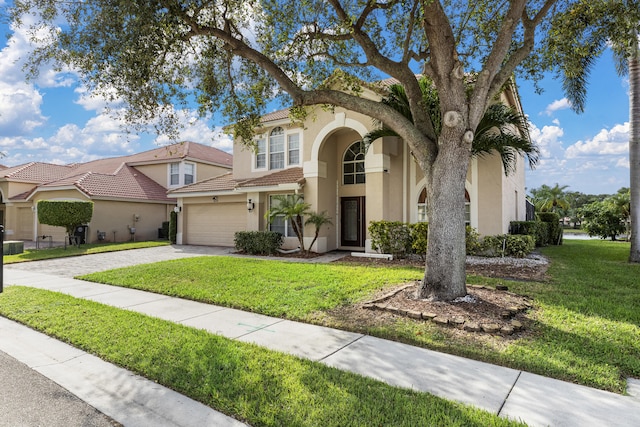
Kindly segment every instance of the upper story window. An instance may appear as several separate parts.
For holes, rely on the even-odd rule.
[[[361,140],[352,144],[345,152],[343,160],[343,183],[344,185],[365,183],[365,156],[366,152],[364,144]]]
[[[276,127],[267,135],[260,136],[256,141],[255,164],[255,169],[267,169],[272,170],[283,169],[287,166],[296,165],[300,165],[300,137],[299,133],[286,133],[282,127]]]
[[[285,137],[283,128],[279,127],[275,127],[271,132],[269,136],[269,169],[283,169],[285,164],[285,146]]]
[[[176,186],[179,185],[179,177],[180,177],[179,173],[179,169],[180,163],[171,163],[170,166],[170,180],[169,184],[172,186]]]
[[[184,183],[185,185],[192,184],[194,181],[195,169],[195,165],[191,163],[185,163],[184,166]]]
[[[195,163],[190,163],[174,162],[169,164],[169,186],[178,186],[192,184],[195,180]]]

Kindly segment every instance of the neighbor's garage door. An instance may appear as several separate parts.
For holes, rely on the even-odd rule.
[[[246,203],[221,203],[217,204],[203,204],[185,205],[183,209],[186,211],[186,228],[184,231],[185,243],[195,245],[224,246],[234,246],[234,233],[237,231],[242,231],[246,230]]]

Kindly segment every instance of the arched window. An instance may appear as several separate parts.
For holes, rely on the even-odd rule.
[[[360,141],[359,141],[352,144],[345,152],[343,160],[343,185],[356,184],[361,184],[365,183],[365,153],[366,155],[364,144]]]
[[[427,205],[426,200],[427,196],[426,192],[426,188],[423,188],[420,194],[418,199],[417,210],[417,222],[428,222],[427,211]]]
[[[471,213],[471,208],[470,197],[468,192],[465,188],[465,225],[470,225],[471,223],[470,219]]]
[[[417,209],[417,222],[428,222],[427,211],[427,201],[426,188],[423,188],[418,198]],[[470,196],[467,190],[465,190],[465,225],[470,225],[471,223],[470,219],[471,213],[471,209]]]

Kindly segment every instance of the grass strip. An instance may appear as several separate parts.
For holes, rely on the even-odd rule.
[[[551,260],[548,282],[522,282],[469,276],[468,282],[485,285],[508,284],[510,291],[532,297],[537,307],[531,327],[532,334],[524,339],[461,336],[450,329],[438,327],[429,322],[416,322],[401,318],[379,325],[367,326],[347,321],[327,325],[446,352],[620,393],[625,391],[627,377],[640,378],[640,266],[627,263],[629,243],[592,240],[568,240],[561,246],[543,248],[542,252]],[[228,257],[201,257],[127,268],[86,275],[83,279],[129,287],[247,310],[269,315],[324,324],[328,319],[321,312],[367,299],[376,291],[404,282],[421,278],[421,269],[350,266],[331,264],[303,264]]]
[[[79,247],[75,246],[59,247],[34,250],[25,250],[22,254],[4,255],[3,260],[4,264],[9,264],[32,261],[69,257],[92,254],[153,247],[170,245],[168,241],[145,241],[141,242],[109,243],[88,244],[84,244]]]
[[[383,425],[406,426],[515,426],[520,424],[472,407],[448,401],[428,394],[398,388],[320,364],[221,337],[188,327],[65,295],[26,287],[11,286],[0,297],[0,314],[18,321],[180,392],[213,408],[256,426],[379,426]]]
[[[122,268],[80,276],[84,280],[127,287],[257,312],[272,316],[302,320],[315,311],[324,310],[359,301],[374,292],[390,285],[419,279],[423,272],[414,268],[391,268],[383,269],[329,264],[315,264],[261,260],[256,259],[218,256],[214,257],[200,257]]]

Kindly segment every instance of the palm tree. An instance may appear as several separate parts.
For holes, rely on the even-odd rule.
[[[556,15],[547,39],[547,53],[551,64],[556,64],[563,80],[563,88],[574,109],[578,112],[583,112],[586,99],[588,76],[596,61],[597,56],[609,48],[613,51],[616,61],[616,70],[620,76],[628,75],[629,79],[630,126],[629,143],[630,180],[631,242],[629,262],[640,263],[640,41],[638,37],[640,32],[640,2],[636,0],[591,0],[593,1],[577,2],[565,11]]]
[[[539,156],[539,149],[529,138],[528,127],[526,117],[515,110],[501,103],[496,103],[489,107],[476,129],[472,146],[472,155],[478,157],[496,152],[500,155],[506,175],[514,172],[518,155],[526,156],[530,167],[533,169],[537,164]],[[419,80],[424,102],[431,117],[436,135],[440,135],[441,127],[441,120],[438,95],[429,79],[423,76]],[[381,102],[390,106],[400,112],[408,119],[413,122],[406,93],[402,85],[394,84],[389,87],[387,96],[383,98]],[[377,139],[386,136],[398,136],[393,130],[381,124],[379,128],[369,133],[362,138],[367,146]]]
[[[561,210],[565,211],[570,208],[570,203],[566,200],[564,192],[568,185],[559,186],[557,182],[554,187],[550,187],[544,184],[538,189],[531,190],[531,191],[536,209],[541,212],[557,212]]]
[[[304,230],[303,217],[311,213],[310,209],[311,205],[304,202],[303,196],[299,194],[293,195],[277,195],[273,198],[278,202],[266,212],[265,217],[270,224],[277,218],[281,218],[290,223],[295,234],[298,239],[301,250],[305,251],[304,240]]]
[[[311,212],[305,222],[305,225],[313,224],[315,231],[314,237],[312,241],[307,250],[307,255],[309,255],[311,250],[319,235],[320,230],[322,226],[327,225],[332,225],[331,217],[329,217],[326,211],[320,212],[322,213]]]

